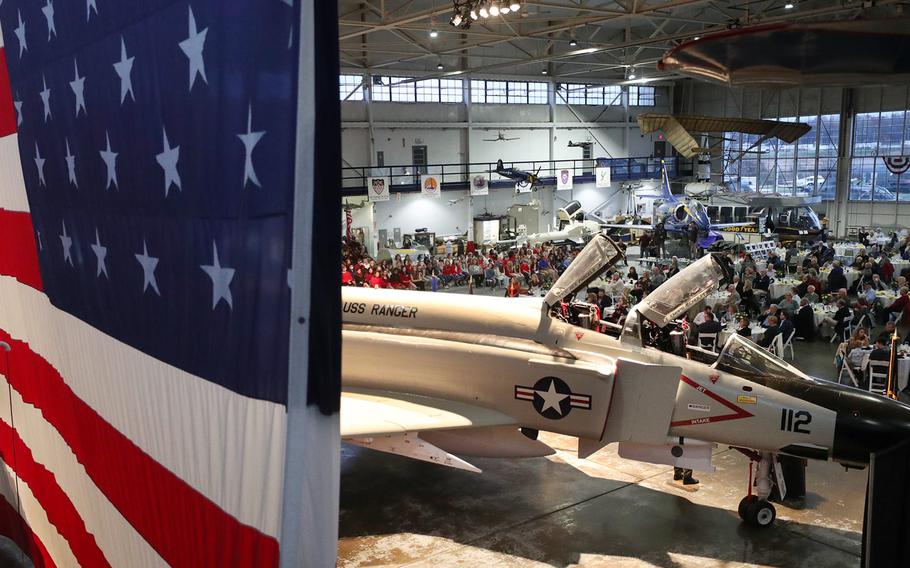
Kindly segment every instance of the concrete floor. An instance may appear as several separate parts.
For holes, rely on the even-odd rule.
[[[748,488],[748,460],[726,446],[715,449],[715,473],[697,475],[702,482],[698,490],[690,493],[670,483],[673,468],[620,459],[613,444],[586,460],[575,458],[575,439],[542,432],[541,439],[558,450],[554,456],[524,460],[470,459],[484,472],[480,475],[345,445],[342,454],[339,566],[400,566],[533,567],[542,566],[629,567],[655,566],[668,568],[725,566],[850,567],[859,566],[866,471],[847,471],[833,463],[810,462],[807,472],[807,497],[799,502],[776,506],[779,520],[771,529],[753,529],[742,524],[735,509]],[[797,365],[811,375],[832,379],[834,345],[817,342],[797,345]]]

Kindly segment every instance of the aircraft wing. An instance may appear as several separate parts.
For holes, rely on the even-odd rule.
[[[454,454],[481,457],[541,457],[554,454],[553,448],[538,440],[525,436],[517,426],[514,419],[504,414],[477,406],[443,399],[392,392],[342,392],[340,436],[347,443],[370,449],[478,473],[482,470]]]
[[[676,115],[649,113],[642,113],[637,118],[642,135],[660,130],[664,132],[669,142],[687,159],[710,150],[700,147],[693,134],[707,132],[738,132],[778,138],[790,144],[810,130],[809,124],[767,120]]]
[[[514,419],[502,413],[471,405],[453,401],[422,396],[409,395],[395,392],[342,392],[340,419],[341,438],[381,435],[444,429],[483,427],[505,425],[515,423]]]
[[[736,227],[755,226],[755,222],[753,221],[751,222],[743,222],[727,223],[711,224],[711,229],[720,229]]]

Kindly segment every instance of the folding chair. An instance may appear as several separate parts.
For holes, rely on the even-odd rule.
[[[704,349],[716,352],[718,334],[714,333],[698,333],[698,348]]]
[[[783,339],[781,334],[777,334],[771,342],[766,349],[770,353],[781,358],[783,357]]]
[[[888,375],[890,365],[888,361],[870,360],[868,364],[869,380],[869,392],[873,392],[879,394],[885,394],[887,389]]]
[[[846,317],[845,317],[841,324],[843,326],[840,334],[837,334],[836,327],[829,343],[833,343],[836,339],[840,339],[842,341],[847,341],[851,336],[853,331],[852,322],[854,318],[852,314]]]
[[[786,350],[789,348],[791,355],[791,360],[795,360],[795,354],[793,344],[792,342],[796,332],[795,328],[790,334],[788,338],[784,341],[783,341],[780,353],[781,358],[785,359]]]

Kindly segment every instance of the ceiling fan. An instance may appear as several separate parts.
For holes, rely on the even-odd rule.
[[[512,138],[506,138],[502,131],[499,131],[496,138],[490,139],[483,139],[483,141],[493,142],[502,141],[509,141],[518,140],[519,138],[518,137]]]

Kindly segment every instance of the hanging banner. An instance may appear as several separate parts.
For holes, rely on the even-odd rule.
[[[369,197],[369,201],[374,202],[383,201],[387,201],[390,199],[389,186],[389,178],[385,177],[368,178]]]
[[[422,175],[420,179],[421,189],[422,195],[435,198],[440,198],[441,194],[441,184],[439,178],[435,175],[429,174],[431,175]]]
[[[600,188],[605,188],[610,187],[611,183],[611,171],[610,167],[596,167],[595,170],[596,181],[595,187]]]
[[[479,174],[472,177],[470,191],[470,196],[484,196],[489,194],[489,181],[486,175]]]
[[[910,167],[910,157],[906,156],[882,156],[882,159],[891,174],[904,174]]]
[[[571,190],[573,187],[573,171],[567,168],[563,168],[558,171],[557,176],[557,190]]]

